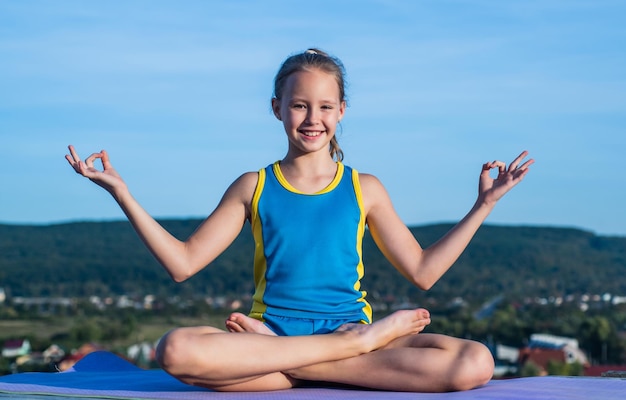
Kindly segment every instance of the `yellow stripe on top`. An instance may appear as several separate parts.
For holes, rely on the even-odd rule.
[[[263,304],[262,298],[266,288],[266,271],[267,267],[264,252],[262,234],[262,224],[259,217],[258,210],[259,200],[265,184],[266,172],[264,168],[258,171],[258,180],[253,197],[251,207],[251,224],[253,235],[255,242],[254,265],[254,280],[256,287],[254,298],[254,304],[259,305]],[[265,306],[251,310],[250,316],[263,321],[262,315],[265,311]]]
[[[273,165],[273,170],[276,177],[280,184],[286,189],[294,193],[301,194],[308,194],[301,191],[292,186],[286,179],[282,173],[280,166],[280,162],[276,161]],[[341,162],[336,162],[337,170],[335,175],[333,179],[328,186],[321,190],[311,194],[316,195],[327,193],[333,190],[339,183],[343,175],[344,170],[344,166]]]
[[[357,267],[358,279],[355,283],[353,288],[357,291],[360,291],[361,286],[360,281],[364,275],[364,270],[362,250],[362,240],[364,235],[366,222],[363,200],[358,171],[352,168],[352,178],[354,189],[361,215],[358,228],[357,245],[357,253],[358,251],[360,261]],[[367,316],[368,321],[361,321],[365,323],[371,323],[373,316],[371,305],[365,300],[366,296],[366,291],[361,291],[363,295],[359,301],[364,303],[363,313]]]

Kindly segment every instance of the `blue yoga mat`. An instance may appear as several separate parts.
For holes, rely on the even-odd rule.
[[[109,352],[96,352],[86,356],[71,369],[60,373],[24,373],[0,377],[0,398],[27,399],[70,398],[137,399],[161,399],[192,400],[201,399],[264,400],[268,399],[283,400],[316,400],[325,399],[348,400],[405,400],[490,400],[622,400],[626,399],[626,379],[613,378],[557,377],[538,377],[491,381],[486,386],[465,392],[443,393],[406,393],[353,389],[343,389],[319,387],[293,389],[270,392],[221,393],[184,384],[161,370],[144,370]]]

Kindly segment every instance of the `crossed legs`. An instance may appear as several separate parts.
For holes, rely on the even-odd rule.
[[[381,349],[355,357],[284,371],[289,377],[304,380],[320,380],[391,391],[430,392],[442,392],[467,390],[486,384],[492,377],[494,365],[493,357],[487,348],[478,342],[459,339],[443,335],[423,333],[399,338]]]
[[[211,327],[181,328],[169,332],[161,341],[157,350],[157,359],[164,370],[184,382],[223,391],[255,391],[291,388],[304,381],[325,381],[394,391],[444,391],[469,389],[485,383],[490,379],[493,371],[493,360],[488,350],[479,343],[434,334],[419,334],[430,321],[427,310],[401,310],[371,325],[349,324],[334,333],[323,335],[277,337],[260,322],[239,313],[232,314],[226,324],[231,333]]]

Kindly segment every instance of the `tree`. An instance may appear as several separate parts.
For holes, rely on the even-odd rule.
[[[603,364],[609,362],[610,345],[618,342],[616,329],[609,319],[603,316],[595,316],[587,318],[583,321],[579,329],[579,334],[581,346],[588,352],[591,358]],[[612,356],[610,361],[615,361]]]

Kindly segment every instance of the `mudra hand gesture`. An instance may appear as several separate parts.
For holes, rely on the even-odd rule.
[[[126,187],[120,175],[115,170],[110,163],[108,153],[104,150],[90,155],[85,161],[81,161],[80,157],[78,156],[74,147],[70,144],[69,148],[70,154],[65,156],[66,159],[73,168],[75,172],[89,179],[112,194],[118,189]],[[103,167],[102,171],[98,170],[93,163],[99,158]]]
[[[535,162],[532,158],[520,165],[524,158],[528,155],[528,151],[524,151],[507,167],[505,163],[501,161],[495,161],[483,164],[482,170],[480,175],[479,184],[479,199],[487,203],[494,203],[507,193],[512,188],[520,182],[528,172],[530,166]],[[495,179],[490,176],[490,170],[498,168],[498,175]]]

